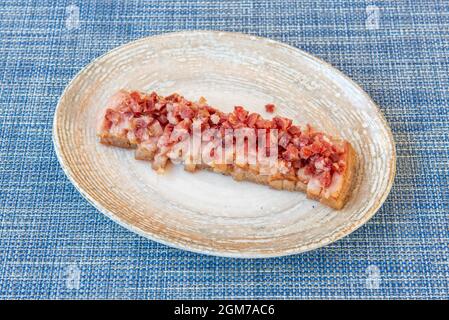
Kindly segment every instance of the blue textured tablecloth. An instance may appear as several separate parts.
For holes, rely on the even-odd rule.
[[[296,1],[274,0],[252,1],[186,1],[81,1],[3,0],[0,6],[0,298],[347,298],[448,298],[449,255],[449,196],[449,1],[353,1],[325,0]],[[397,145],[398,164],[396,181],[389,198],[374,218],[353,234],[327,247],[300,255],[270,259],[246,260],[212,257],[177,250],[145,239],[122,228],[98,212],[81,197],[62,172],[54,153],[52,142],[52,118],[59,96],[72,77],[91,60],[117,46],[141,37],[185,29],[208,29],[244,32],[280,40],[309,52],[331,63],[358,82],[380,106],[391,126]]]

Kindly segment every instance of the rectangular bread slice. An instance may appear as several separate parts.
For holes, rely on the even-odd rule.
[[[135,159],[151,161],[153,169],[162,174],[170,162],[184,164],[185,170],[192,172],[203,169],[231,176],[238,181],[249,181],[269,186],[273,189],[305,192],[308,198],[316,200],[335,209],[341,209],[348,200],[355,175],[357,159],[355,151],[349,142],[315,130],[309,125],[302,127],[293,124],[292,120],[276,116],[270,120],[262,118],[259,114],[249,112],[240,106],[236,106],[233,112],[225,113],[211,107],[203,97],[197,102],[189,101],[176,93],[166,97],[160,96],[154,92],[147,94],[135,91],[130,92],[121,90],[110,99],[99,126],[98,135],[102,144],[135,149]],[[200,134],[197,156],[193,156],[192,149],[185,148],[186,145],[192,147],[193,136]],[[254,133],[258,140],[254,143],[250,143],[249,135],[239,141],[236,132]],[[271,155],[269,170],[263,170],[262,159],[267,159],[267,154]],[[265,132],[264,140],[259,140],[261,132]],[[208,132],[214,132],[214,138],[208,137]],[[239,154],[238,150],[243,151],[243,158]],[[234,135],[229,138],[229,131]]]

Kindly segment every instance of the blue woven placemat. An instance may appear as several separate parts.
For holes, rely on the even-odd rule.
[[[0,298],[329,298],[448,298],[449,255],[449,184],[449,3],[444,1],[351,1],[329,0],[291,1],[281,0],[201,1],[81,1],[3,0],[0,6]],[[307,51],[328,61],[358,82],[380,106],[391,126],[397,145],[398,168],[395,184],[387,201],[373,219],[353,234],[327,247],[304,254],[274,259],[244,260],[205,256],[173,249],[142,238],[120,227],[99,213],[83,199],[63,174],[55,156],[51,139],[52,119],[58,98],[72,77],[92,59],[121,44],[145,36],[186,29],[208,29],[245,32],[282,41]]]

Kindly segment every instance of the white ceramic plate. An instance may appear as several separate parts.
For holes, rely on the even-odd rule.
[[[234,33],[199,31],[167,34],[138,40],[115,49],[95,60],[80,72],[64,91],[55,113],[53,137],[57,154],[64,171],[79,191],[99,210],[118,223],[143,236],[178,248],[214,255],[240,257],[268,257],[298,253],[321,247],[347,235],[365,223],[378,209],[387,197],[393,181],[395,169],[395,147],[390,130],[378,108],[364,91],[341,73],[321,60],[290,46],[267,39]],[[358,174],[352,196],[344,209],[337,211],[306,198],[303,193],[276,190],[247,182],[236,182],[232,178],[208,172],[187,173],[177,166],[164,176],[159,176],[151,170],[149,163],[135,160],[132,151],[101,145],[96,136],[97,119],[110,95],[122,88],[147,91],[155,90],[164,95],[177,91],[192,100],[204,95],[211,104],[223,110],[231,110],[236,103],[267,116],[262,107],[267,103],[276,103],[278,115],[294,118],[297,123],[310,123],[331,134],[337,134],[351,142],[359,156]]]

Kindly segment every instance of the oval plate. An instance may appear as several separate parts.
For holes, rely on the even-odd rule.
[[[391,131],[377,106],[362,89],[332,66],[298,49],[272,40],[235,33],[200,31],[165,34],[138,40],[115,49],[92,62],[79,73],[64,91],[55,113],[53,135],[56,152],[62,167],[73,184],[94,207],[121,225],[147,238],[182,249],[208,254],[237,257],[271,257],[298,253],[321,247],[347,235],[365,223],[377,211],[388,195],[393,182],[395,170],[395,149]],[[274,103],[277,107],[275,114],[292,118],[298,123],[310,123],[330,134],[336,134],[350,141],[360,157],[353,194],[344,209],[337,211],[307,199],[303,193],[276,190],[247,182],[236,182],[232,178],[208,172],[187,173],[175,165],[167,174],[160,176],[153,172],[148,162],[136,161],[132,151],[101,145],[96,136],[97,122],[110,96],[121,88],[157,92],[164,95],[177,92],[192,100],[204,95],[211,104],[227,112],[237,104],[266,116],[264,108],[265,103]]]

